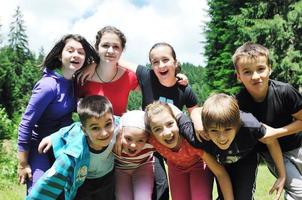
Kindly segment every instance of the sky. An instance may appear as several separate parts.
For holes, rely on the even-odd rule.
[[[126,35],[127,41],[125,49],[122,58],[131,62],[142,64],[148,64],[148,53],[153,44],[160,42],[169,42],[175,49],[178,61],[191,63],[197,66],[205,66],[205,60],[203,54],[204,41],[203,28],[209,19],[207,12],[208,6],[205,0],[84,0],[0,0],[0,22],[1,26],[0,31],[4,45],[6,41],[11,21],[17,7],[20,6],[25,24],[30,49],[38,53],[42,46],[46,54],[64,34],[71,33],[82,34],[94,47],[95,37],[98,30],[107,25],[112,25],[118,28]]]

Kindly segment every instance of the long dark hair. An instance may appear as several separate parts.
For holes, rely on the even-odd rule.
[[[51,70],[62,67],[62,63],[60,59],[61,55],[62,52],[66,44],[67,40],[72,39],[82,44],[83,47],[86,55],[85,60],[83,65],[84,67],[94,61],[94,62],[99,63],[100,59],[98,55],[94,49],[85,38],[80,35],[76,34],[67,34],[62,37],[55,45],[50,51],[45,58],[43,64],[42,62],[42,66]]]

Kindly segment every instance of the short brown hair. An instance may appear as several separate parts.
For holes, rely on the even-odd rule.
[[[85,126],[88,119],[95,117],[95,118],[99,118],[103,116],[104,114],[109,112],[109,113],[113,114],[112,104],[111,103],[106,97],[98,95],[93,95],[91,96],[87,96],[80,100],[77,107],[77,112],[79,115],[80,120],[83,126]]]
[[[235,98],[226,94],[222,93],[218,93],[220,94],[214,94],[209,97],[205,102],[202,109],[202,120],[203,126],[206,132],[208,132],[209,128],[214,125],[216,127],[235,127],[239,128],[240,124],[241,124],[239,107],[237,102]]]
[[[160,113],[165,112],[163,111],[168,111],[171,115],[176,121],[176,119],[175,115],[174,115],[172,110],[168,104],[164,102],[158,101],[156,101],[148,105],[145,109],[145,121],[146,129],[152,133],[150,125],[152,117],[152,116],[157,115]]]
[[[237,63],[239,59],[244,57],[252,59],[255,59],[259,57],[259,56],[263,56],[267,57],[267,63],[269,67],[270,65],[270,59],[269,50],[265,47],[259,44],[254,43],[250,42],[247,42],[242,45],[243,46],[238,47],[232,57],[233,64],[236,70],[238,70]]]

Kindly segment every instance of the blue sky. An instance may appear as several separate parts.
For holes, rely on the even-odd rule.
[[[206,12],[207,6],[205,0],[84,0],[11,0],[0,0],[0,23],[2,26],[0,32],[3,41],[7,41],[7,33],[9,29],[9,24],[17,6],[20,6],[24,17],[30,48],[36,52],[43,46],[46,53],[61,36],[67,33],[78,33],[86,37],[89,42],[94,45],[95,35],[97,31],[106,25],[112,25],[122,30],[127,38],[126,48],[123,55],[123,58],[132,62],[143,64],[148,63],[148,52],[152,45],[157,42],[168,42],[175,48],[178,60],[181,62],[188,62],[198,65],[204,66],[205,62],[202,54],[203,48],[202,42],[204,39],[201,27],[205,25],[209,18]]]

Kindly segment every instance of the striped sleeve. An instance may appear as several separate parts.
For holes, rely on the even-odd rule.
[[[39,199],[48,200],[57,199],[58,196],[63,192],[65,188],[69,188],[68,183],[68,177],[71,177],[73,170],[73,162],[69,156],[65,154],[63,154],[59,157],[58,157],[52,167],[48,170],[45,173],[38,181],[34,186],[29,194],[26,199]]]

